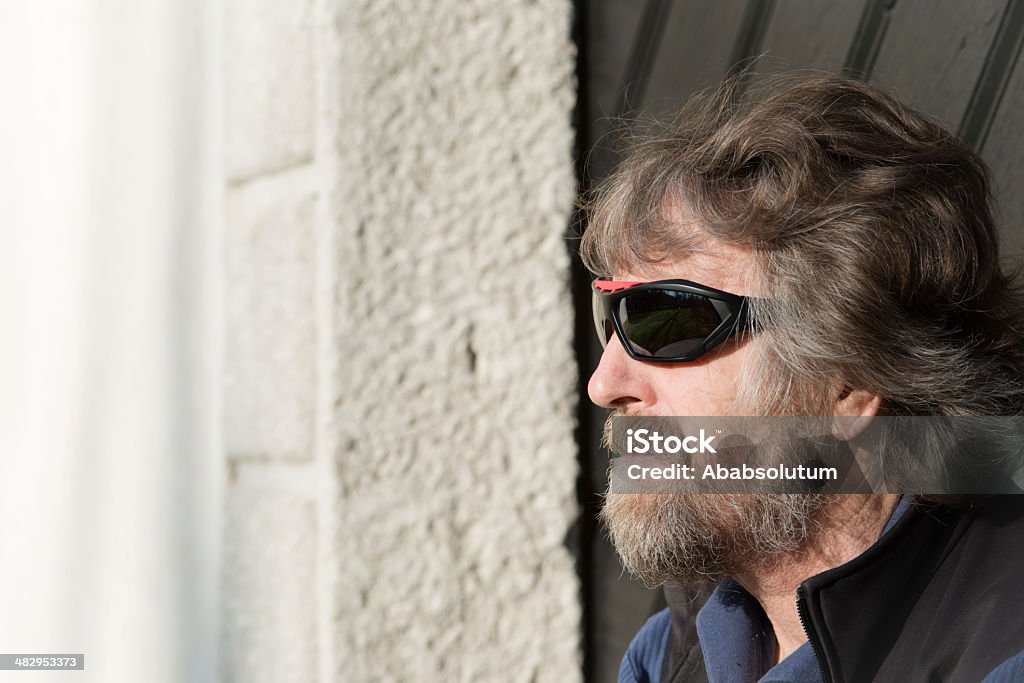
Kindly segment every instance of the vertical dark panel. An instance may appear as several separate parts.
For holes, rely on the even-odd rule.
[[[580,59],[585,63],[585,84],[581,83],[581,96],[585,101],[586,119],[582,123],[590,127],[604,118],[620,114],[618,107],[621,86],[626,78],[626,72],[638,28],[644,14],[646,2],[623,2],[619,0],[582,0],[577,4],[584,12],[578,18],[585,43],[581,47]]]
[[[843,67],[845,58],[851,46],[857,26],[868,0],[850,0],[842,2],[795,2],[791,0],[781,0],[775,4],[774,12],[760,47],[763,57],[757,62],[757,72],[765,74],[797,68],[808,68],[837,71]]]
[[[1024,127],[1021,123],[1024,106],[1024,58],[1019,55],[992,121],[982,154],[991,167],[995,184],[1003,255],[1019,263],[1024,257],[1024,154]]]
[[[592,44],[602,46],[600,50],[589,50],[586,57],[588,69],[587,103],[590,114],[587,135],[593,146],[588,150],[587,173],[590,179],[599,179],[605,176],[615,164],[616,126],[623,116],[640,106],[664,31],[672,0],[648,0],[626,3],[614,0],[598,0],[594,2],[580,2],[586,5],[586,29]]]
[[[771,21],[776,3],[775,0],[748,0],[728,63],[728,74],[732,75],[737,73],[751,63],[753,59],[759,56],[768,25]]]
[[[637,107],[643,102],[645,92],[665,30],[670,9],[673,3],[669,0],[647,0],[646,8],[636,31],[620,92],[616,114],[623,115]]]
[[[902,101],[938,117],[955,126],[960,123],[1005,9],[1007,0],[901,0],[892,9],[891,21],[872,73],[872,81],[897,93]]]
[[[580,79],[582,105],[586,112],[579,131],[580,136],[585,138],[582,181],[586,187],[590,182],[604,177],[616,164],[614,130],[618,119],[623,113],[624,88],[636,77],[630,75],[632,58],[638,38],[645,32],[642,27],[648,5],[646,1],[624,3],[617,0],[577,0],[577,6],[584,9],[581,29],[586,37],[586,45],[595,47],[581,48],[582,69]]]
[[[896,0],[869,0],[864,7],[851,45],[846,59],[845,70],[850,74],[857,77],[864,77],[871,73],[890,21],[890,12]]]
[[[960,135],[972,148],[979,149],[984,146],[992,123],[1008,84],[1013,68],[1019,57],[1024,36],[1024,0],[1010,0],[1001,20],[999,28],[987,54],[982,71],[973,91],[960,128]]]
[[[728,71],[742,20],[748,4],[741,0],[678,0],[672,5],[643,103],[645,113],[657,116],[663,116],[679,106],[695,90],[718,83]]]

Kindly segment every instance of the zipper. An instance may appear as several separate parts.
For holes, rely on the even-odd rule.
[[[807,636],[813,653],[818,664],[823,683],[831,683],[832,680],[826,669],[823,657],[823,651],[810,624],[806,603],[806,593],[803,583],[797,589],[797,609],[799,618],[804,631]]]

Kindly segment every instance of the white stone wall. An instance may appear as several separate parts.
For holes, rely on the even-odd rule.
[[[464,1],[328,0],[227,0],[225,13],[226,239],[225,441],[228,492],[224,537],[222,670],[226,681],[580,681],[578,582],[564,540],[575,517],[576,452],[572,436],[576,386],[566,233],[574,191],[570,117],[575,95],[569,0]]]

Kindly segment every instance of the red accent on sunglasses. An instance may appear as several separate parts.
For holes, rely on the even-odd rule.
[[[625,290],[640,285],[648,283],[643,282],[632,282],[608,280],[595,280],[592,285],[603,293],[612,293]]]

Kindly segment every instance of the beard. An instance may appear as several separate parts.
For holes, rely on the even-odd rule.
[[[797,554],[805,547],[829,498],[821,494],[771,494],[757,493],[735,494],[610,493],[606,495],[600,517],[625,568],[649,587],[670,583],[686,586],[700,585],[770,566],[781,558]]]
[[[608,494],[600,514],[624,567],[650,588],[667,582],[687,586],[699,585],[772,565],[778,559],[798,553],[807,542],[826,497],[818,494]]]

